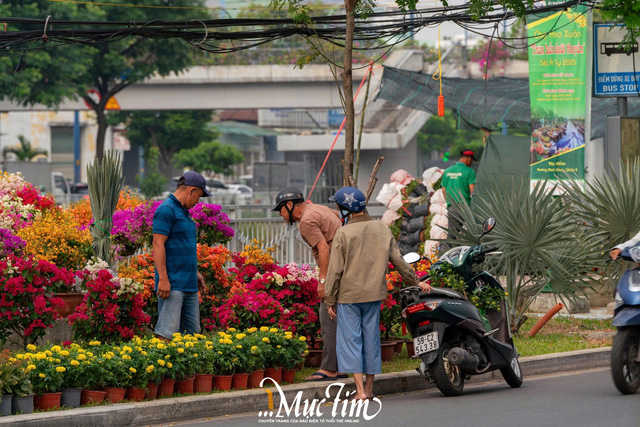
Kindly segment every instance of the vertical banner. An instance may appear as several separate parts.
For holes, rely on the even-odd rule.
[[[531,45],[528,51],[531,113],[530,175],[532,188],[542,181],[547,180],[549,187],[555,184],[566,172],[584,181],[585,151],[585,140],[589,135],[585,124],[589,122],[590,100],[589,92],[588,43],[589,34],[587,8],[583,5],[567,10],[548,13],[543,16],[534,14],[528,18],[528,35]]]

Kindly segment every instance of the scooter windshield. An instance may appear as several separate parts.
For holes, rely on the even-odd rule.
[[[460,262],[464,255],[470,250],[470,246],[462,246],[456,247],[451,249],[444,254],[440,259],[450,264],[454,265]]]

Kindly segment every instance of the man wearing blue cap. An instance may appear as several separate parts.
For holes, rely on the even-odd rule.
[[[188,211],[198,203],[200,197],[211,196],[206,187],[206,179],[194,171],[188,171],[178,180],[177,189],[156,210],[153,220],[153,256],[155,267],[155,284],[158,297],[158,308],[159,316],[154,333],[158,337],[170,340],[175,332],[195,334],[200,332],[199,297],[198,292],[204,285],[204,278],[197,270],[197,258],[196,225]]]

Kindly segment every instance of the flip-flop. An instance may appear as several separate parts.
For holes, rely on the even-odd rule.
[[[315,372],[308,377],[307,378],[315,376],[317,376],[321,378],[305,379],[305,381],[329,381],[334,380],[338,377],[330,377],[327,375],[323,373],[319,372]]]
[[[340,379],[349,378],[348,374],[339,374],[341,375],[337,375],[336,378]]]

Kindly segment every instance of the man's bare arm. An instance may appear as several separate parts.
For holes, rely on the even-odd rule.
[[[326,279],[328,268],[330,256],[330,247],[327,242],[323,239],[314,247],[318,250],[318,255],[316,261],[318,265],[319,269],[319,280]],[[325,285],[321,283],[318,283],[318,294],[320,298],[324,298]]]
[[[168,238],[169,237],[161,234],[155,233],[153,235],[153,257],[155,266],[158,272],[158,277],[159,277],[157,294],[159,298],[164,299],[168,298],[170,293],[171,287],[168,277],[166,266],[166,256],[165,243]]]

